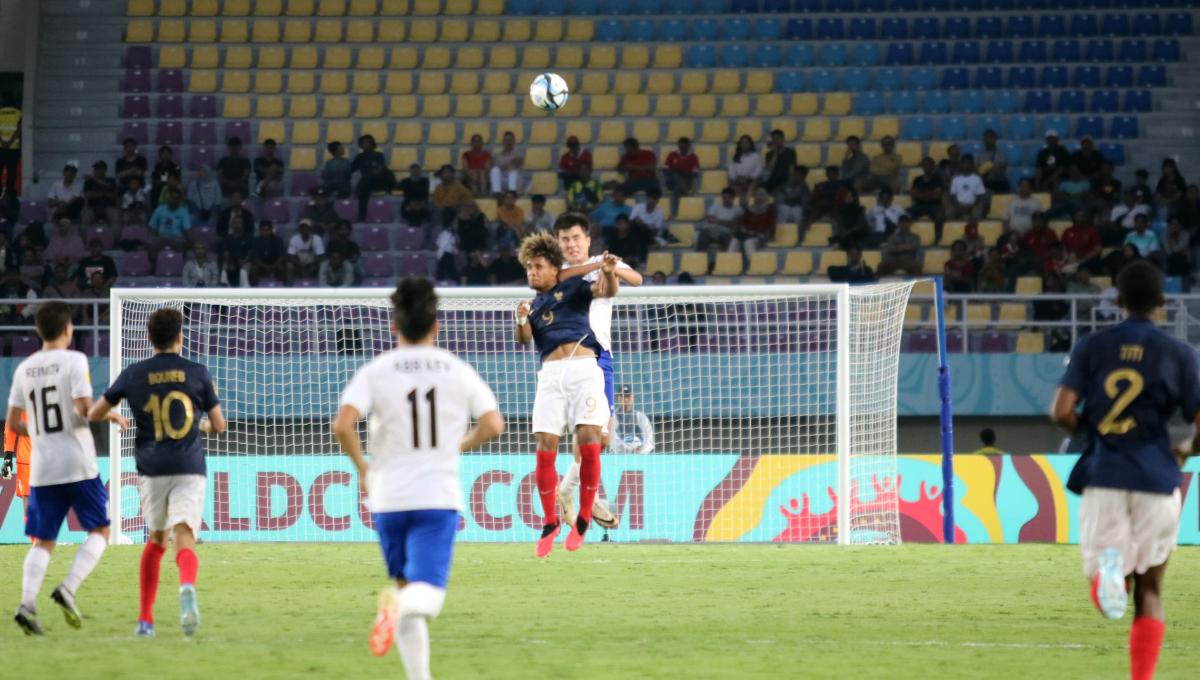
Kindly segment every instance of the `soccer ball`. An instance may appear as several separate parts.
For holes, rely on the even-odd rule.
[[[544,73],[537,76],[530,85],[530,97],[534,105],[541,110],[553,112],[560,109],[566,104],[568,97],[568,87],[562,77],[554,73]]]

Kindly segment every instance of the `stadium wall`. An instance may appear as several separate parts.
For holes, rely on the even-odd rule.
[[[27,21],[36,8],[36,0],[0,0],[0,72],[21,72],[26,69]]]
[[[602,488],[622,521],[611,537],[620,542],[803,542],[829,539],[837,518],[836,493],[828,484],[833,456],[799,455],[741,456],[734,454],[606,455]],[[358,496],[348,460],[332,454],[264,457],[228,456],[210,458],[204,538],[211,541],[371,541],[371,518]],[[957,540],[968,543],[1075,543],[1078,539],[1078,498],[1063,487],[1077,455],[1034,455],[1030,456],[959,456],[955,461]],[[515,455],[467,455],[462,460],[462,480],[467,509],[460,524],[461,541],[531,541],[539,528],[531,457]],[[854,488],[855,499],[870,503],[877,489],[899,484],[902,539],[909,542],[936,542],[941,535],[940,457],[935,455],[900,455],[897,480],[873,479]],[[1185,469],[1180,544],[1200,544],[1200,493],[1194,492],[1200,461],[1193,459]],[[14,494],[14,480],[0,481],[0,543],[22,543],[22,509]],[[142,541],[144,533],[134,502],[126,503],[121,531],[135,540]],[[83,536],[72,516],[64,541],[79,541]],[[137,499],[132,472],[124,481],[129,500]],[[101,477],[107,477],[107,461],[100,461]]]

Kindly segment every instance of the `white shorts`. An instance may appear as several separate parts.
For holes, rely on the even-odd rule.
[[[1177,488],[1173,494],[1159,494],[1098,487],[1089,487],[1084,490],[1080,510],[1080,541],[1085,577],[1090,578],[1095,575],[1102,552],[1109,547],[1121,550],[1127,575],[1135,571],[1143,575],[1148,569],[1165,563],[1176,545],[1181,513],[1181,495]]]
[[[560,436],[580,425],[592,425],[604,428],[609,421],[610,413],[605,393],[603,373],[594,356],[576,359],[567,359],[545,362],[539,372],[532,418],[532,429],[534,433],[543,433]]]
[[[138,476],[138,488],[141,499],[141,510],[147,529],[151,531],[164,531],[182,523],[191,528],[194,536],[198,536],[201,529],[204,500],[206,489],[206,479],[205,475],[186,474],[182,475],[152,476]]]

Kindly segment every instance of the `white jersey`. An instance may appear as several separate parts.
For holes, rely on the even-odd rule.
[[[497,400],[490,388],[472,367],[449,352],[432,346],[406,346],[387,351],[359,369],[342,393],[341,404],[353,407],[368,420],[367,449],[370,459],[367,483],[370,509],[375,513],[426,509],[464,509],[459,472],[460,445],[473,420],[498,409]]]
[[[73,401],[79,398],[93,396],[88,361],[84,354],[75,350],[57,349],[39,351],[22,361],[15,372],[9,397],[9,406],[24,410],[28,415],[27,425],[31,442],[30,485],[36,487],[71,483],[98,477],[95,445],[88,422],[76,412]]]
[[[597,341],[605,351],[611,352],[612,346],[611,329],[612,321],[613,299],[609,298],[594,298],[589,309],[589,324]],[[598,280],[602,272],[597,270],[587,274],[583,277],[585,281],[594,282]],[[580,264],[592,264],[603,261],[603,256],[594,256]],[[617,269],[632,269],[629,265],[623,262],[618,262]],[[564,265],[564,268],[571,266],[581,266],[579,265]]]

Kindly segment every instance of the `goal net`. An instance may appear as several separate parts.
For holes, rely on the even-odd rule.
[[[659,287],[623,288],[615,303],[613,326],[617,408],[613,443],[602,457],[602,494],[621,523],[607,534],[612,541],[897,543],[900,539],[896,462],[896,392],[902,321],[911,283],[850,287],[840,285]],[[185,312],[184,355],[209,367],[231,426],[225,435],[206,437],[208,489],[202,534],[207,541],[372,541],[372,523],[347,459],[340,455],[328,427],[343,386],[358,367],[393,345],[387,289],[170,290],[114,289],[110,373],[153,354],[145,333],[148,314],[167,304]],[[513,310],[530,290],[494,289],[442,289],[439,344],[473,364],[496,393],[509,429],[500,439],[461,459],[465,509],[460,541],[525,541],[537,538],[543,520],[534,482],[534,439],[529,429],[538,365],[536,352],[512,340]],[[113,514],[127,539],[143,541],[131,430],[111,436],[109,470]],[[562,475],[572,460],[566,438],[557,464]]]

